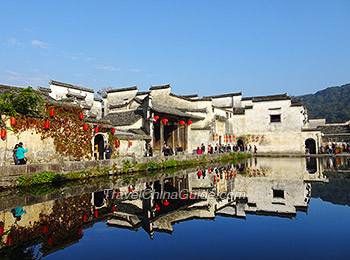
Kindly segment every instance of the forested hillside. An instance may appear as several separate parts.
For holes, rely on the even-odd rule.
[[[310,118],[326,118],[328,123],[335,122],[344,122],[350,120],[350,84],[346,84],[339,87],[330,87],[323,90],[319,91],[314,94],[310,94],[301,96],[293,97],[293,99],[302,99],[305,106],[308,110]]]

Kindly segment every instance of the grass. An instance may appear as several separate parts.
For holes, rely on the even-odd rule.
[[[205,164],[215,162],[235,161],[248,158],[252,155],[248,154],[230,153],[232,154],[225,154],[218,158],[202,157],[202,158],[183,161],[174,160],[172,159],[158,163],[152,162],[138,164],[135,162],[131,162],[128,160],[123,160],[122,170],[118,168],[115,164],[111,170],[110,168],[90,170],[78,172],[61,173],[61,174],[54,172],[45,172],[34,174],[31,177],[27,178],[23,175],[18,178],[17,185],[21,187],[52,183],[56,183],[73,180],[79,180],[88,179],[94,177],[109,176],[111,172],[124,174],[122,176],[125,183],[131,183],[131,177],[126,173],[135,172],[140,173],[139,176],[155,176],[161,169],[163,173],[173,173],[182,169],[201,164]]]

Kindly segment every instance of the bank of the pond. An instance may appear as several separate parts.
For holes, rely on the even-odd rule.
[[[231,153],[227,154],[216,154],[194,155],[180,155],[168,157],[146,157],[138,158],[126,157],[107,160],[102,160],[78,162],[65,162],[46,164],[35,164],[12,166],[2,166],[0,169],[0,187],[4,188],[9,187],[33,185],[71,180],[83,179],[102,176],[135,172],[143,172],[181,167],[188,167],[192,165],[196,165],[206,163],[211,163],[220,161],[239,160],[247,158],[251,156],[250,154],[238,153]]]

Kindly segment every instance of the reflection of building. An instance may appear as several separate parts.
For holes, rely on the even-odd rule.
[[[4,246],[9,235],[13,237],[13,245],[18,246],[25,243],[43,243],[43,249],[45,254],[58,250],[77,242],[81,237],[82,228],[89,228],[91,224],[104,218],[108,218],[107,223],[111,226],[133,230],[143,229],[153,238],[155,232],[173,233],[173,224],[194,219],[214,219],[218,216],[238,218],[245,218],[247,214],[254,214],[294,218],[298,211],[306,211],[311,193],[311,182],[327,182],[323,175],[322,169],[311,173],[307,169],[307,163],[306,159],[276,158],[255,158],[245,162],[230,165],[205,168],[189,169],[177,172],[168,177],[160,174],[153,177],[148,176],[133,180],[126,185],[121,178],[113,183],[70,188],[66,188],[45,196],[35,197],[27,195],[23,197],[5,195],[12,200],[0,203],[0,225],[4,225],[5,236],[1,237]],[[23,206],[28,213],[23,217],[21,221],[16,223],[11,213],[11,208]],[[45,225],[48,229],[48,233],[41,233]],[[49,245],[47,240],[51,237],[53,244]]]
[[[310,181],[327,181],[320,171],[311,173],[307,170],[306,161],[298,159],[268,159],[261,158],[242,164],[232,165],[227,168],[218,168],[199,177],[198,172],[191,173],[182,179],[176,177],[155,182],[148,188],[156,193],[175,192],[178,197],[174,200],[168,200],[169,205],[164,205],[164,200],[151,198],[147,200],[138,199],[132,200],[122,199],[117,202],[113,218],[109,220],[108,224],[137,231],[141,226],[152,237],[155,232],[163,232],[172,233],[174,223],[190,220],[195,218],[204,219],[214,219],[216,215],[231,217],[245,218],[247,214],[287,217],[291,218],[296,216],[296,211],[307,211],[308,204],[311,193],[311,186]],[[181,199],[184,189],[196,199]]]

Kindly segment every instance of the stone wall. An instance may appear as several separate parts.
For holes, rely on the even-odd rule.
[[[201,159],[204,155],[208,160],[221,157],[226,154],[201,155],[197,155],[183,154],[185,155],[170,156],[166,157],[162,156],[156,157],[136,157],[135,155],[127,157],[121,157],[108,160],[78,161],[80,162],[69,161],[67,162],[50,163],[42,164],[35,164],[4,166],[0,167],[0,187],[15,186],[19,177],[23,175],[28,178],[29,177],[36,173],[45,172],[50,172],[54,171],[60,173],[78,172],[97,169],[104,169],[109,168],[113,174],[112,168],[122,169],[124,160],[134,161],[138,164],[152,162],[159,163],[170,160],[176,160],[183,161],[197,159]]]
[[[40,133],[36,133],[34,129],[29,129],[29,130],[22,132],[17,135],[15,135],[12,131],[8,130],[5,139],[0,139],[0,161],[2,166],[14,164],[13,155],[13,150],[16,144],[22,141],[24,149],[25,147],[29,151],[25,154],[28,159],[29,163],[54,162],[58,160],[54,143],[52,138],[47,138],[43,139]],[[7,126],[9,127],[9,122],[6,122]]]

